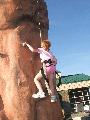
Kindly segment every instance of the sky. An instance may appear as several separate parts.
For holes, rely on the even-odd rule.
[[[51,42],[52,46],[51,49],[52,51],[55,55],[58,61],[57,66],[57,70],[61,72],[63,76],[64,75],[67,75],[82,74],[90,75],[90,0],[45,0],[45,1],[47,5],[49,22],[49,26],[48,37]]]

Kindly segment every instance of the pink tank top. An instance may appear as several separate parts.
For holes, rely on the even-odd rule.
[[[38,48],[38,53],[40,54],[41,62],[45,61],[46,60],[50,60],[48,59],[54,60],[55,59],[56,60],[55,56],[53,55],[51,51],[46,51],[42,48]]]

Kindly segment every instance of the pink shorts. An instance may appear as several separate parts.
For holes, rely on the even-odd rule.
[[[55,73],[56,69],[56,66],[52,65],[47,67],[46,68],[46,73]]]

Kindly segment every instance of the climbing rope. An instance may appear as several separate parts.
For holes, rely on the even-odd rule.
[[[41,41],[42,43],[42,34],[41,27],[41,23],[40,22],[38,23],[39,29],[39,33]]]
[[[57,71],[55,71],[55,73],[58,77],[59,81],[57,85],[58,88],[62,83],[61,80],[61,76],[59,75]]]
[[[43,67],[41,71],[43,76],[45,80],[45,83],[49,96],[51,92],[49,85],[49,82],[46,76],[46,69],[44,64],[43,62]],[[40,21],[38,24],[39,28],[38,26],[39,30],[39,33],[41,41],[42,43],[42,40],[43,42],[42,37],[41,25]]]

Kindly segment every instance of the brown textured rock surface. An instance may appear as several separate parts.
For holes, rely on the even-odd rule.
[[[34,84],[33,79],[36,73],[39,69],[41,65],[40,62],[39,58],[37,54],[33,54],[29,51],[27,47],[22,47],[20,43],[25,41],[30,44],[34,47],[40,47],[40,39],[38,25],[39,21],[41,23],[42,35],[43,39],[47,38],[48,36],[48,18],[46,6],[45,2],[42,0],[38,0],[38,2],[35,0],[7,0],[0,0],[0,120],[63,120],[62,118],[62,114],[60,106],[59,107],[59,102],[54,103],[50,103],[50,99],[51,98],[47,97],[46,98],[41,100],[37,100],[37,101],[31,98],[32,93],[34,93],[36,89],[35,85]]]

